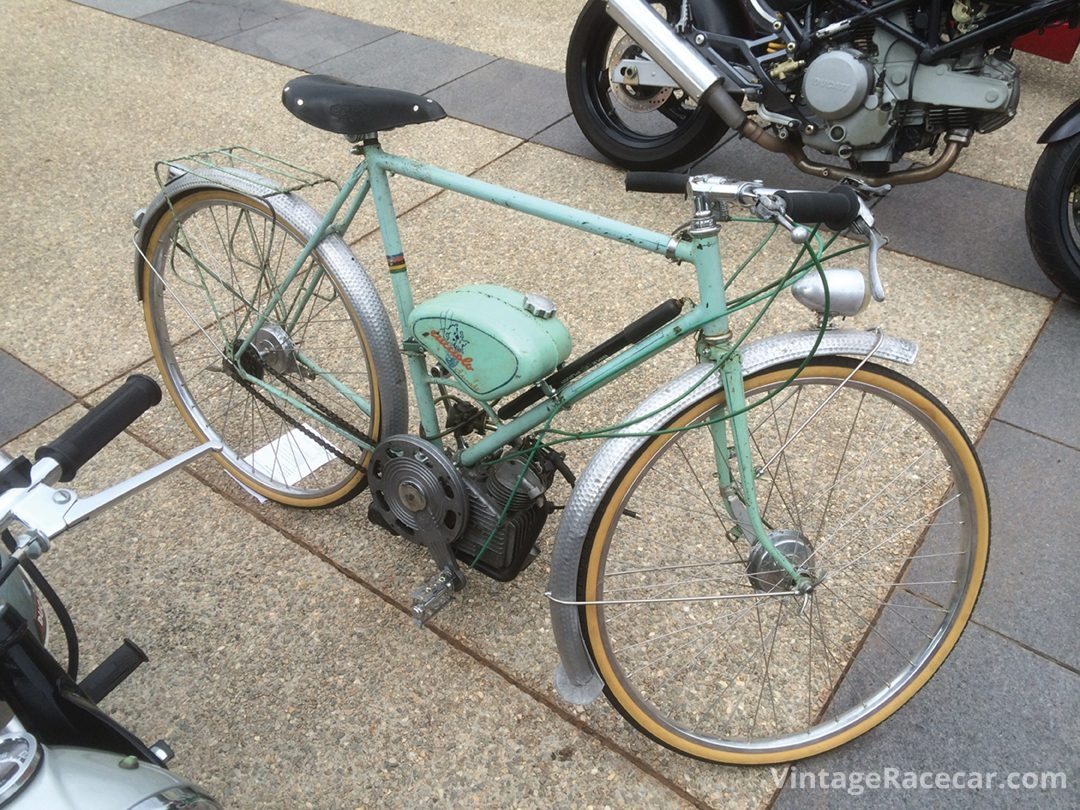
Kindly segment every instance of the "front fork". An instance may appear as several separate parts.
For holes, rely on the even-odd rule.
[[[751,443],[741,361],[737,353],[722,343],[715,346],[717,351],[727,355],[720,368],[724,386],[727,418],[709,420],[709,428],[713,442],[717,474],[724,507],[749,545],[760,544],[779,568],[791,578],[793,590],[804,592],[810,588],[811,582],[796,569],[788,558],[776,549],[763,522],[757,496],[756,475],[751,455]],[[730,465],[733,456],[738,473],[741,496],[737,492]],[[729,424],[732,442],[728,444],[728,428]]]

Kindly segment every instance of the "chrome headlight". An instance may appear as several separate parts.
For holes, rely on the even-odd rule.
[[[161,791],[153,796],[146,798],[130,808],[130,810],[223,810],[220,804],[197,788],[189,785],[172,787]]]
[[[25,732],[16,732],[0,735],[0,804],[5,803],[25,786],[33,776],[42,759],[42,750],[33,736]]]

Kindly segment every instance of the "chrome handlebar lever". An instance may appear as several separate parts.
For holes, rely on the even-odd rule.
[[[29,486],[12,488],[0,495],[0,530],[16,521],[26,528],[17,539],[18,549],[15,556],[35,559],[47,550],[56,536],[103,510],[132,495],[182,466],[207,453],[221,451],[221,442],[209,441],[93,495],[81,499],[73,490],[52,487],[59,475],[57,462],[50,458],[43,458],[32,465]]]
[[[805,244],[810,237],[810,229],[794,221],[788,213],[788,204],[781,195],[789,193],[785,190],[765,187],[761,181],[735,181],[717,175],[699,175],[688,177],[687,188],[692,195],[703,197],[712,201],[733,202],[745,207],[755,216],[765,221],[773,221],[787,230],[795,244]],[[866,239],[869,244],[868,271],[872,297],[879,302],[884,301],[885,293],[879,270],[878,257],[880,249],[888,243],[888,239],[875,228],[875,219],[867,200],[866,192],[860,188],[856,188],[858,199],[858,212],[848,228]],[[882,197],[886,190],[874,189],[875,194]]]

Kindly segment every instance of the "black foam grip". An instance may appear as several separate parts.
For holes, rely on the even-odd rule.
[[[839,186],[827,192],[805,191],[790,192],[781,190],[775,195],[784,200],[787,215],[794,221],[802,223],[824,223],[833,230],[842,230],[848,227],[858,216],[860,209],[860,199],[855,190],[847,186]]]
[[[143,413],[161,400],[161,390],[155,381],[146,376],[137,374],[129,377],[125,383],[102,402],[95,406],[58,438],[37,450],[35,456],[37,460],[48,457],[58,462],[62,468],[61,482],[72,481],[79,468],[122,432]]]
[[[687,174],[651,171],[631,171],[625,175],[625,187],[627,191],[632,191],[650,193],[685,194],[688,180]]]

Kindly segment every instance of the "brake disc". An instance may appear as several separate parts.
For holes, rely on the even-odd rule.
[[[647,112],[658,108],[668,101],[673,91],[672,87],[652,87],[625,84],[610,80],[610,89],[617,103],[631,112]],[[622,38],[613,49],[608,64],[608,74],[610,78],[616,74],[619,64],[625,59],[636,59],[643,53],[640,47],[627,35]]]

